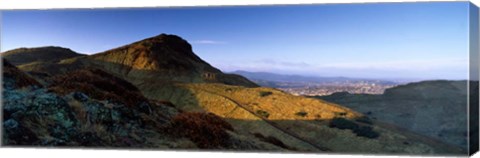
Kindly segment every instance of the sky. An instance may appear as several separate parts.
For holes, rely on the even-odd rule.
[[[91,54],[104,51],[163,33],[179,35],[191,43],[195,53],[207,62],[225,72],[229,72],[237,70],[270,72],[282,74],[295,74],[313,76],[338,76],[363,78],[414,79],[466,79],[468,75],[468,28],[469,2],[424,2],[420,3],[389,3],[296,5],[254,6],[204,7],[174,7],[130,9],[106,9],[14,10],[1,12],[1,52],[21,47],[59,46],[66,47],[83,54]]]

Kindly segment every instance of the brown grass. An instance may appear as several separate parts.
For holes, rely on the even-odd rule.
[[[175,135],[188,138],[194,142],[199,148],[214,148],[223,147],[227,145],[230,137],[226,130],[230,130],[233,131],[233,127],[229,123],[225,121],[221,118],[211,113],[189,112],[181,113],[176,116],[172,119],[172,127],[171,131]]]
[[[16,67],[7,61],[8,60],[3,59],[3,73],[4,77],[15,79],[15,84],[16,88],[18,88],[35,85],[37,86],[41,86],[41,84],[34,79],[30,77],[26,74],[24,73]]]
[[[69,93],[78,91],[86,94],[91,97],[95,99],[102,100],[106,100],[117,101],[128,106],[133,106],[148,101],[140,92],[137,88],[130,83],[122,79],[116,77],[101,70],[97,69],[83,69],[67,73],[68,74],[53,77],[52,82],[48,89],[58,94],[64,95]]]

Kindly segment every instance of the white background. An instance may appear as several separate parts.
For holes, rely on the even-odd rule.
[[[101,0],[97,1],[91,0],[0,0],[0,9],[38,9],[61,8],[103,8],[126,7],[144,7],[167,6],[201,6],[224,5],[247,5],[270,4],[292,4],[329,3],[353,3],[376,2],[401,2],[426,1],[424,0],[295,0],[207,0],[163,0],[159,1],[149,0]],[[19,157],[27,157],[38,158],[42,157],[55,158],[68,158],[72,157],[87,158],[128,158],[151,157],[179,158],[184,157],[211,158],[211,157],[234,158],[251,158],[255,157],[264,158],[268,158],[272,157],[279,158],[286,158],[329,157],[334,158],[357,157],[372,157],[372,155],[354,155],[310,154],[290,154],[268,153],[243,153],[221,152],[197,152],[191,151],[187,152],[173,151],[152,151],[130,150],[102,150],[80,149],[50,149],[16,148],[0,148],[0,158]],[[480,0],[471,0],[478,6],[480,6]],[[401,157],[399,156],[375,156],[378,157]],[[480,154],[476,154],[475,157],[479,157]],[[437,1],[445,1],[443,0],[434,0]]]

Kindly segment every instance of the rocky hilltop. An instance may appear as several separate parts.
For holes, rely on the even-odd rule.
[[[5,139],[4,144],[8,145],[73,146],[137,147],[142,148],[206,149],[276,151],[371,153],[435,154],[464,154],[464,150],[406,131],[373,122],[367,116],[341,105],[317,99],[291,95],[272,88],[260,87],[242,76],[226,74],[215,68],[194,54],[190,44],[178,36],[162,34],[117,48],[89,56],[77,56],[70,58],[45,62],[28,67],[19,65],[17,70],[32,79],[31,83],[39,82],[40,86],[31,86],[27,89],[18,87],[4,89],[4,118]],[[18,82],[5,76],[4,81]],[[28,135],[28,139],[24,141],[24,135]],[[28,131],[23,133],[17,131]]]
[[[345,92],[333,94],[329,96],[316,97],[354,109],[380,121],[396,125],[411,131],[417,132],[429,137],[432,137],[457,146],[467,149],[467,94],[467,81],[451,81],[440,80],[436,81],[427,81],[407,84],[387,89],[383,95],[350,94]]]
[[[5,60],[3,60],[3,68],[2,66],[3,74],[3,88],[11,89],[16,88],[22,88],[28,86],[41,86],[41,84],[26,74],[25,74],[20,70],[9,62]]]
[[[150,82],[151,79],[156,80],[178,82],[198,83],[205,82],[215,82],[233,85],[239,85],[249,87],[257,87],[256,84],[239,75],[227,74],[223,73],[206,62],[193,53],[191,45],[183,39],[175,35],[162,34],[157,36],[149,38],[117,48],[93,55],[88,57],[91,64],[106,69],[115,74],[126,78],[135,83]]]

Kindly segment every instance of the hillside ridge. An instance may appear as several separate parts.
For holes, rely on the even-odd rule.
[[[467,140],[465,136],[467,132],[467,115],[462,115],[467,113],[467,101],[464,99],[467,98],[467,80],[452,81],[446,80],[433,80],[427,81],[415,82],[386,89],[383,95],[352,94],[345,92],[341,92],[326,96],[319,96],[315,97],[345,106],[368,115],[369,116],[424,135],[467,149]]]
[[[151,78],[175,82],[218,82],[226,84],[239,85],[250,87],[255,87],[259,86],[240,75],[226,74],[203,60],[194,53],[190,44],[185,40],[179,36],[166,34],[160,34],[160,35],[148,38],[96,54],[87,57],[92,65],[100,67],[117,75],[125,77],[134,83],[142,82],[146,79]]]
[[[46,47],[21,48],[10,50],[2,53],[1,56],[6,59],[11,63],[16,66],[20,66],[20,65],[32,63],[51,62],[57,62],[61,60],[75,57],[84,56],[86,55],[82,54],[81,54],[74,51],[68,48],[66,48],[55,46],[44,46]]]

